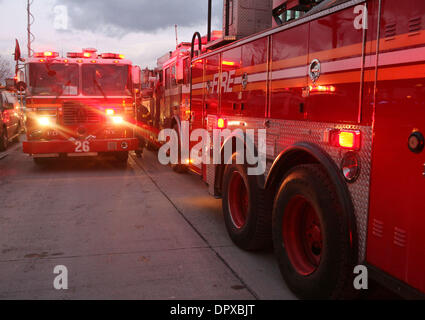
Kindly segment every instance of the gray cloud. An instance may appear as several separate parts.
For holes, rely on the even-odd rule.
[[[113,36],[121,35],[126,32],[142,32],[151,33],[163,28],[167,28],[176,24],[182,27],[190,27],[196,25],[206,24],[207,10],[207,0],[96,0],[56,0],[57,5],[66,5],[72,28],[79,30],[90,30],[96,32],[101,32]],[[214,13],[214,20],[218,21],[221,14],[221,0],[215,0],[213,9]]]

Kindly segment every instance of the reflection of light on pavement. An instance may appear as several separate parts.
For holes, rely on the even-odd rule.
[[[221,212],[221,200],[212,198],[208,196],[199,196],[197,197],[192,194],[191,194],[186,198],[182,198],[178,200],[183,204],[187,205],[195,209],[211,210],[212,211]],[[198,211],[201,212],[203,211]]]

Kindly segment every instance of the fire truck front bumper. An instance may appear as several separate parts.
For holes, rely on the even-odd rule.
[[[34,156],[35,157],[58,157],[62,155],[69,156],[95,156],[101,153],[115,152],[132,151],[137,149],[139,142],[137,138],[124,138],[122,139],[88,140],[62,140],[40,141],[27,141],[23,142],[23,152]]]

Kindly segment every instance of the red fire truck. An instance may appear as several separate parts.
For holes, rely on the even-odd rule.
[[[221,164],[204,164],[192,167],[190,159],[182,159],[180,166],[187,164],[201,174],[213,196],[221,197],[227,231],[234,242],[243,249],[255,250],[267,247],[272,243],[281,272],[290,289],[302,298],[327,298],[344,297],[353,287],[355,265],[366,265],[369,276],[404,296],[425,298],[425,202],[422,197],[425,189],[425,156],[424,145],[425,123],[425,2],[421,0],[297,0],[251,1],[248,8],[245,1],[224,0],[223,38],[197,48],[201,54],[192,58],[189,82],[191,91],[175,104],[176,108],[171,127],[178,131],[183,120],[190,120],[190,129],[205,128],[211,132],[214,128],[266,130],[266,170],[264,175],[254,176],[247,174],[248,165],[236,164],[225,159]],[[222,143],[222,151],[227,144],[246,143],[245,135],[233,134]]]
[[[128,152],[138,147],[138,140],[134,138],[133,127],[135,96],[135,90],[140,82],[140,68],[134,65],[121,54],[109,53],[97,54],[97,49],[85,49],[81,52],[74,52],[68,53],[66,58],[60,57],[57,52],[38,52],[26,62],[27,92],[26,100],[28,113],[27,128],[27,141],[22,144],[24,152],[32,155],[37,164],[43,163],[46,158],[93,156],[108,154],[114,155],[117,160],[123,164],[127,164]]]
[[[157,59],[157,68],[153,70],[147,69],[142,70],[142,104],[148,109],[149,117],[146,121],[138,121],[138,128],[145,140],[147,144],[154,148],[161,146],[161,144],[158,140],[158,135],[161,129],[168,128],[175,128],[178,132],[181,121],[190,119],[190,94],[191,42],[182,42],[176,46],[175,50],[169,52]],[[222,38],[222,31],[213,31],[211,34],[211,41],[215,41]],[[172,167],[178,171],[185,171],[185,166],[176,165]],[[206,45],[208,42],[207,36],[203,36],[201,40],[202,45]],[[200,167],[191,167],[200,173]],[[195,39],[194,45],[198,45],[198,39]]]

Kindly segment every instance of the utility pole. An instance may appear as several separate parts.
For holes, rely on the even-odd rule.
[[[34,0],[27,0],[27,41],[28,57],[31,57],[32,55],[32,50],[31,46],[33,39],[34,41],[34,36],[31,32],[31,25],[32,25],[34,21],[34,17],[31,12],[31,6]]]
[[[178,27],[176,23],[175,25],[175,29],[176,43],[176,49],[178,45]]]
[[[207,35],[207,41],[210,42],[211,40],[211,29],[212,11],[212,0],[208,0],[208,18]]]

